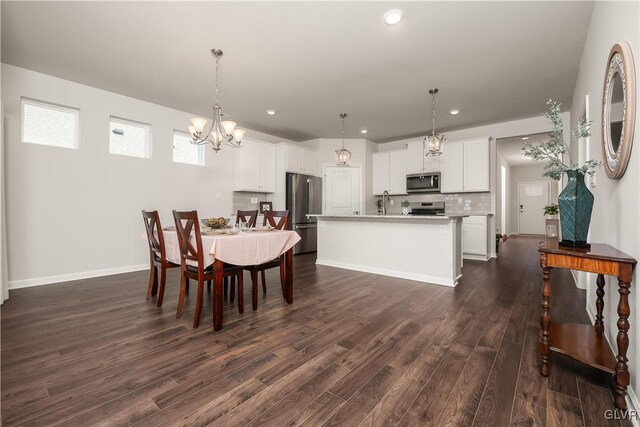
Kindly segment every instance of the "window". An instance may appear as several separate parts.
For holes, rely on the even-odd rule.
[[[174,131],[173,136],[173,162],[197,165],[203,166],[205,164],[204,145],[195,145],[190,142],[191,138],[189,134],[177,131]]]
[[[77,149],[79,137],[79,110],[77,109],[55,105],[23,98],[21,99],[22,119],[22,142],[36,144],[67,148]]]
[[[135,157],[150,158],[150,126],[146,124],[129,121],[122,119],[111,117],[110,124],[110,153],[115,154]]]

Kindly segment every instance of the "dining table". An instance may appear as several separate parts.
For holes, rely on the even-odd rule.
[[[247,229],[231,235],[227,230],[203,230],[201,234],[203,251],[208,251],[208,256],[204,257],[205,267],[213,266],[214,275],[213,288],[213,330],[217,331],[222,329],[223,321],[223,269],[225,263],[237,266],[251,266],[260,265],[283,256],[284,266],[284,297],[288,304],[293,304],[293,248],[301,239],[296,231],[261,228]],[[177,233],[174,227],[165,227],[163,231],[167,261],[181,265],[181,257]],[[195,233],[191,233],[192,244],[195,244]]]

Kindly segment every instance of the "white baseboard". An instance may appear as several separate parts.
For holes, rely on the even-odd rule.
[[[638,410],[640,410],[640,403],[632,387],[630,385],[627,389],[627,393],[626,400],[629,411],[634,414],[639,414]],[[595,317],[596,309],[591,305],[587,304],[586,311],[593,325],[595,323],[596,315]],[[634,427],[640,427],[640,420],[636,417],[631,417],[630,419]],[[614,348],[609,341],[605,333],[605,338],[612,349]]]
[[[317,259],[315,264],[326,266],[381,275],[417,281],[451,287],[455,287],[457,285],[459,276],[455,280],[431,276],[404,272],[393,270],[372,267],[352,264],[339,262],[328,260]]]
[[[466,254],[463,253],[463,259],[473,260],[482,261],[487,261],[491,258],[490,257],[482,255]]]
[[[35,278],[9,281],[9,289],[16,289],[37,286],[52,284],[71,281],[118,274],[144,270],[149,268],[149,263],[141,264],[119,267],[82,272]]]

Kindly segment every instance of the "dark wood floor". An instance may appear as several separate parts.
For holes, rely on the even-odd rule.
[[[225,300],[225,328],[216,334],[212,329],[211,301],[206,302],[201,328],[192,329],[193,292],[181,320],[175,319],[178,288],[177,271],[171,271],[164,306],[157,310],[154,301],[145,301],[147,274],[142,272],[13,291],[2,309],[2,425],[132,425],[151,426],[182,425],[258,425],[495,426],[578,426],[621,425],[603,420],[604,410],[613,408],[609,377],[554,354],[548,380],[537,373],[537,345],[540,281],[535,238],[512,238],[503,246],[498,261],[465,263],[463,279],[455,289],[314,265],[315,255],[295,256],[295,303],[288,307],[282,299],[275,269],[268,274],[268,292],[256,313],[251,310],[249,288],[244,300],[249,302],[242,316]],[[567,272],[554,271],[553,320],[587,322],[584,292],[576,289]]]

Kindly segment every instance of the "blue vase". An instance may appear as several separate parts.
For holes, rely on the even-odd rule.
[[[587,238],[594,201],[594,197],[585,184],[584,180],[585,174],[581,171],[567,171],[568,181],[566,186],[558,197],[558,204],[559,206],[562,240],[559,245],[570,247],[588,247]]]

